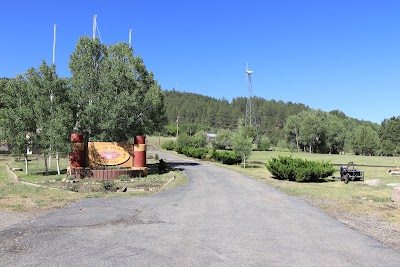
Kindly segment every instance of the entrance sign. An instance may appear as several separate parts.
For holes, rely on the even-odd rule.
[[[126,143],[101,142],[100,142],[88,142],[88,158],[90,167],[99,166],[110,166],[129,167],[133,167],[132,163],[133,153],[133,149],[132,144]]]
[[[105,180],[118,178],[122,174],[132,177],[147,176],[146,157],[146,151],[145,136],[134,136],[134,143],[120,142],[84,142],[83,134],[71,134],[71,139],[73,151],[70,155],[70,170],[77,176]]]

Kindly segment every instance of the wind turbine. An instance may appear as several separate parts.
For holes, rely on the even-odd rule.
[[[252,83],[251,76],[253,73],[253,71],[248,69],[248,62],[246,65],[246,77],[248,89],[248,97],[246,105],[246,111],[245,126],[252,126],[257,127],[255,113],[255,109],[253,105],[253,100]]]

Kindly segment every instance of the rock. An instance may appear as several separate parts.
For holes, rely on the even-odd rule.
[[[117,192],[126,192],[127,191],[127,187],[123,187],[123,188],[117,190]]]
[[[392,200],[393,201],[399,203],[400,203],[400,187],[393,187]]]
[[[394,187],[400,187],[400,183],[390,183],[386,184],[387,186]]]
[[[379,186],[381,182],[380,183],[380,179],[374,179],[370,180],[365,180],[364,183],[369,186],[375,186],[375,187]]]

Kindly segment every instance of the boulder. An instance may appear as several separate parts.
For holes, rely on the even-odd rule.
[[[365,180],[364,183],[369,186],[375,186],[375,187],[379,186],[381,182],[380,183],[380,179],[374,179],[370,180]]]
[[[400,186],[398,187],[393,187],[394,191],[393,189],[392,197],[392,201],[399,203],[400,203]]]

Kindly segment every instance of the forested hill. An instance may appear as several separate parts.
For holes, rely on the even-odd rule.
[[[210,131],[222,128],[235,129],[239,118],[244,118],[246,113],[246,107],[247,97],[242,97],[234,98],[231,103],[225,99],[217,99],[197,94],[177,91],[173,90],[169,91],[165,91],[165,104],[169,127],[168,128],[171,134],[176,130],[176,121],[179,116],[179,125],[180,131],[195,132],[202,129]],[[284,136],[283,129],[286,119],[289,116],[297,114],[304,110],[311,109],[303,104],[271,100],[267,100],[263,98],[255,97],[253,103],[256,113],[257,123],[259,126],[259,133],[264,134],[270,137],[272,143],[275,143]]]

